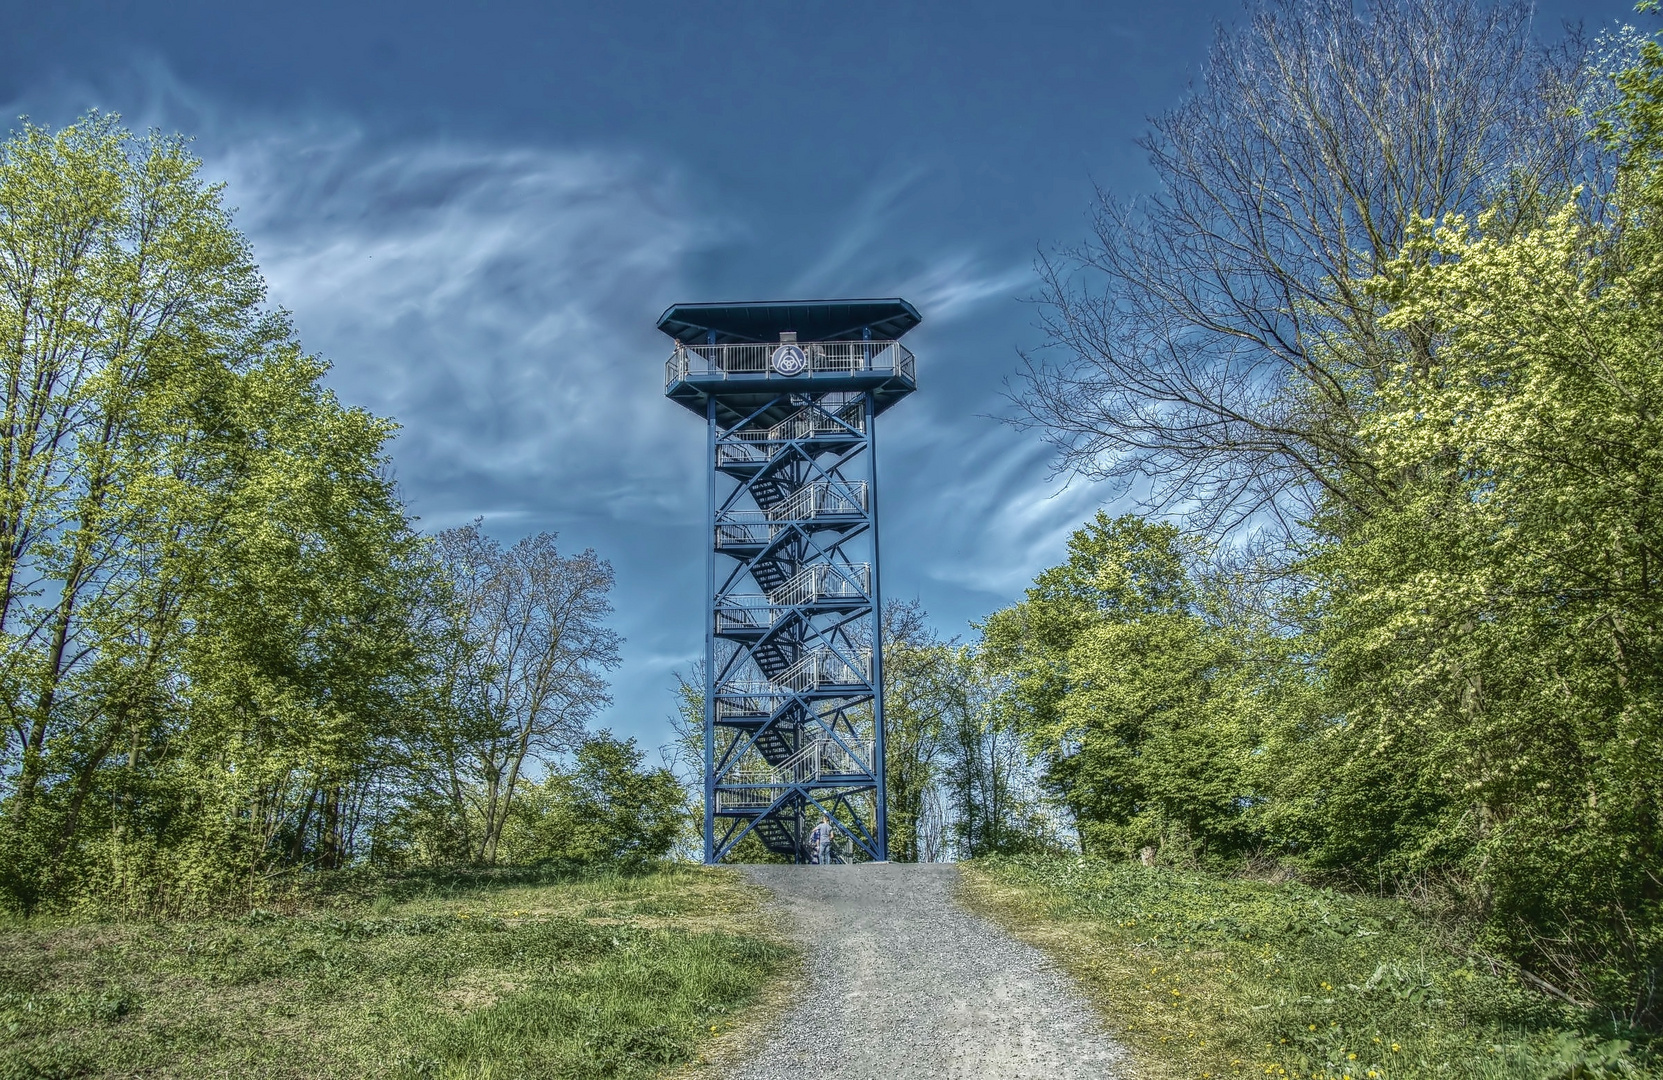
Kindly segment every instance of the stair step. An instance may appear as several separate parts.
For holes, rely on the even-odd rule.
[[[793,854],[796,847],[788,827],[776,817],[770,816],[757,821],[753,831],[770,851],[780,854]]]

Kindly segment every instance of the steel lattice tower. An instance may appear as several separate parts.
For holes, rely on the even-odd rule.
[[[666,367],[666,396],[706,418],[708,426],[707,620],[704,701],[704,859],[718,863],[751,834],[775,853],[806,861],[808,833],[823,812],[832,818],[841,841],[833,848],[837,859],[887,860],[881,649],[874,418],[916,388],[914,357],[897,340],[921,320],[904,299],[674,305],[657,324],[676,344]]]

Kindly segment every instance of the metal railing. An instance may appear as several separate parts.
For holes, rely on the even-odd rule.
[[[865,514],[868,505],[866,481],[837,481],[821,480],[811,482],[798,489],[780,503],[766,511],[767,518],[774,521],[796,521],[807,520],[826,515]]]
[[[772,681],[778,685],[798,693],[824,686],[864,683],[870,681],[871,655],[869,648],[855,651],[853,657],[848,659],[827,647],[819,647],[808,652],[785,672]]]
[[[767,595],[773,605],[783,607],[805,604],[821,599],[862,598],[870,594],[871,573],[869,564],[841,565],[821,563],[807,566],[783,585]]]
[[[824,516],[865,515],[868,504],[867,481],[815,481],[802,487],[771,509],[736,509],[719,512],[716,520],[715,535],[717,547],[765,544],[777,536],[788,521],[809,521]]]
[[[726,810],[765,809],[784,793],[785,787],[750,787],[735,789],[718,788],[716,792],[716,810],[720,812]]]
[[[849,745],[850,740],[837,741],[826,734],[810,741],[773,770],[776,778],[783,781],[800,783],[813,781],[829,775],[868,774],[871,770],[875,744],[870,740],[852,741],[853,753]]]
[[[870,564],[844,566],[817,564],[806,567],[783,585],[767,594],[727,594],[718,598],[715,614],[716,631],[767,630],[791,608],[824,599],[862,599],[870,595]]]
[[[781,532],[786,526],[763,521],[757,522],[730,520],[727,514],[717,521],[715,536],[716,548],[721,549],[727,547],[765,545]]]
[[[719,598],[715,611],[715,628],[717,632],[748,630],[766,630],[774,625],[781,613],[765,594],[730,594]]]
[[[871,649],[865,648],[849,651],[848,658],[826,646],[819,646],[810,650],[782,674],[773,679],[729,679],[717,686],[717,716],[769,715],[791,695],[824,686],[868,683],[871,677]]]
[[[807,369],[784,375],[774,369],[771,359],[781,343],[749,343],[718,345],[687,345],[679,343],[665,365],[666,387],[689,378],[731,378],[794,379],[819,375],[848,375],[866,372],[893,372],[909,379],[915,378],[915,360],[912,353],[896,341],[872,341],[798,342]]]
[[[719,785],[747,785],[739,788],[717,787],[717,809],[767,808],[792,784],[810,783],[828,776],[870,775],[876,746],[872,740],[835,740],[825,734],[810,741],[777,766],[747,764],[728,770],[719,781]]]
[[[720,718],[729,718],[739,716],[768,716],[789,698],[789,691],[764,680],[730,680],[719,687],[716,702],[716,715]]]
[[[747,428],[729,432],[721,436],[717,444],[717,464],[763,464],[769,460],[774,452],[767,445],[827,436],[857,437],[865,434],[865,409],[858,404],[839,411],[850,415],[837,415],[818,407],[804,408],[768,428]]]

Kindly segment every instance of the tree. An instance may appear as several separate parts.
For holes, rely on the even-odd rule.
[[[542,783],[528,782],[511,811],[502,849],[509,862],[553,861],[639,871],[669,854],[688,815],[684,789],[667,768],[643,769],[643,755],[632,739],[621,741],[604,732],[586,738],[576,749],[570,768],[552,772]]]
[[[0,678],[7,723],[7,831],[14,842],[35,833],[41,800],[63,780],[69,785],[61,817],[72,833],[97,771],[160,691],[157,663],[183,628],[177,587],[196,585],[171,556],[190,550],[213,529],[213,510],[192,499],[197,483],[217,491],[226,448],[211,423],[172,422],[158,406],[235,382],[237,366],[280,344],[282,329],[259,317],[260,284],[248,253],[179,139],[135,140],[111,118],[94,115],[55,134],[29,124],[0,150],[0,330],[3,343],[5,425],[0,431]],[[119,658],[98,647],[106,640],[130,643]],[[73,748],[58,737],[73,730]]]
[[[1418,479],[1413,498],[1381,511],[1318,559],[1328,614],[1322,633],[1333,675],[1332,697],[1351,719],[1329,752],[1359,758],[1372,747],[1409,743],[1409,775],[1435,794],[1407,856],[1412,869],[1461,867],[1472,882],[1476,906],[1499,943],[1598,1000],[1631,995],[1630,1022],[1651,1018],[1663,959],[1663,883],[1655,869],[1663,855],[1663,758],[1663,598],[1656,581],[1663,517],[1663,372],[1656,360],[1663,295],[1654,210],[1634,204],[1624,196],[1635,227],[1618,232],[1587,228],[1570,206],[1536,231],[1491,235],[1492,219],[1453,219],[1421,235],[1377,285],[1392,307],[1384,326],[1433,330],[1435,378],[1403,375],[1389,385],[1360,433],[1381,462]]]
[[[383,466],[390,423],[341,406],[320,384],[327,365],[302,353],[284,316],[264,308],[264,288],[247,245],[180,137],[133,137],[112,117],[93,115],[55,133],[29,124],[0,148],[0,603],[0,703],[6,730],[0,776],[0,856],[8,898],[26,908],[73,891],[140,902],[192,903],[259,882],[272,863],[337,865],[350,857],[374,762],[397,738],[395,687],[411,677],[408,625],[416,547]]]
[[[459,822],[479,824],[469,843],[474,859],[495,863],[502,829],[510,814],[517,785],[528,759],[549,764],[582,744],[585,722],[609,701],[603,673],[618,664],[620,637],[603,623],[612,610],[607,597],[613,583],[611,567],[589,550],[569,557],[559,554],[553,534],[541,533],[504,549],[475,523],[438,534],[437,555],[451,582],[451,600],[441,616],[445,646],[439,694],[456,726],[437,741],[435,752]]]
[[[984,626],[985,654],[1009,684],[1003,698],[1011,721],[1046,762],[1045,780],[1072,812],[1082,844],[1091,853],[1129,855],[1150,844],[1179,857],[1238,855],[1255,840],[1244,815],[1256,796],[1245,767],[1258,738],[1244,722],[1252,713],[1229,638],[1202,616],[1192,566],[1198,552],[1173,527],[1130,516],[1112,519],[1102,513],[1070,538],[1068,562],[1040,573],[1024,601],[989,617]]]
[[[986,651],[970,646],[956,646],[947,653],[944,666],[949,678],[944,721],[941,784],[942,817],[950,835],[952,852],[960,858],[1064,849],[1066,839],[1050,814],[1037,782],[1033,756],[1007,703],[1008,681],[990,662]]]
[[[1356,430],[1372,394],[1426,344],[1413,335],[1382,333],[1376,299],[1360,285],[1399,256],[1418,221],[1495,206],[1497,230],[1515,229],[1567,195],[1591,151],[1575,112],[1591,76],[1576,41],[1552,56],[1531,42],[1532,7],[1522,0],[1372,0],[1359,9],[1347,0],[1262,0],[1238,31],[1219,30],[1204,77],[1188,101],[1155,119],[1144,146],[1156,175],[1157,195],[1130,203],[1100,192],[1089,241],[1042,263],[1042,304],[1051,347],[1028,360],[1018,398],[1020,422],[1041,430],[1059,449],[1059,467],[1097,478],[1149,481],[1157,507],[1184,507],[1205,530],[1252,520],[1291,532],[1328,501],[1359,508],[1394,490],[1395,478],[1371,459]]]
[[[1663,50],[1651,42],[1616,82],[1621,92],[1600,126],[1618,168],[1600,182],[1613,198],[1605,218],[1592,222],[1574,200],[1522,229],[1505,207],[1418,224],[1400,255],[1360,287],[1380,305],[1380,333],[1420,342],[1419,353],[1386,369],[1357,426],[1358,443],[1397,489],[1362,510],[1330,504],[1317,519],[1307,648],[1318,657],[1324,708],[1320,720],[1281,728],[1266,749],[1281,775],[1279,823],[1308,866],[1354,878],[1410,877],[1449,884],[1482,942],[1638,1025],[1656,1025],[1663,958],[1663,884],[1655,870],[1662,848],[1659,700],[1661,609],[1656,588],[1663,374],[1656,360],[1663,286],[1658,267]]]
[[[917,600],[908,602],[892,601],[885,603],[882,622],[884,643],[885,765],[890,859],[905,862],[935,862],[945,855],[945,824],[939,791],[949,719],[964,690],[956,681],[955,644],[943,641],[927,624],[927,615]]]

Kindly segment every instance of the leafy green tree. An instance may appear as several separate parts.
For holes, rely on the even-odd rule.
[[[1375,512],[1322,558],[1330,614],[1323,629],[1337,700],[1352,720],[1339,738],[1356,759],[1363,748],[1407,743],[1413,787],[1435,793],[1406,853],[1415,868],[1455,865],[1471,877],[1477,907],[1499,938],[1524,952],[1591,997],[1609,1000],[1615,988],[1600,979],[1639,976],[1647,997],[1630,1014],[1646,1015],[1663,951],[1663,893],[1655,869],[1663,855],[1663,712],[1663,603],[1655,582],[1663,479],[1663,370],[1656,362],[1663,288],[1649,211],[1621,235],[1585,227],[1572,207],[1528,234],[1496,238],[1456,217],[1422,236],[1402,264],[1379,285],[1390,308],[1387,325],[1434,338],[1436,368],[1404,375],[1385,388],[1363,434],[1384,467],[1414,477],[1414,497]]]
[[[370,764],[396,741],[389,699],[412,657],[404,627],[417,549],[384,470],[383,445],[393,425],[339,405],[320,383],[327,366],[302,354],[285,317],[264,307],[264,289],[247,244],[180,137],[132,137],[113,117],[94,115],[56,132],[28,124],[0,147],[0,555],[0,704],[6,736],[0,761],[0,851],[6,895],[26,907],[74,891],[177,904],[253,886],[273,863],[337,865],[351,857]]]
[[[551,773],[543,782],[525,781],[504,831],[502,853],[507,862],[547,861],[641,869],[669,855],[688,816],[684,791],[668,768],[643,768],[644,756],[633,739],[621,741],[604,732],[585,739],[574,752],[571,769]]]
[[[1663,335],[1658,120],[1663,114],[1663,52],[1654,41],[1616,81],[1619,94],[1599,128],[1619,167],[1597,181],[1611,194],[1607,217],[1593,222],[1578,201],[1523,226],[1503,209],[1423,223],[1366,289],[1379,306],[1381,330],[1407,344],[1366,397],[1357,440],[1378,474],[1392,479],[1390,496],[1327,509],[1315,522],[1323,542],[1311,553],[1310,648],[1321,659],[1326,720],[1279,730],[1267,755],[1283,764],[1278,823],[1310,865],[1356,878],[1422,876],[1450,883],[1481,930],[1481,941],[1583,999],[1619,1004],[1628,1023],[1656,1024],[1663,959],[1663,886],[1655,868],[1663,854],[1663,788],[1657,564],[1663,371],[1655,357]]]
[[[134,140],[109,117],[94,116],[55,134],[31,124],[0,148],[0,334],[4,338],[5,422],[0,441],[0,624],[0,703],[7,720],[5,830],[12,894],[28,902],[45,887],[51,849],[73,844],[103,765],[122,743],[138,745],[169,699],[164,662],[186,630],[179,596],[202,579],[180,563],[213,526],[198,493],[213,492],[226,460],[213,424],[174,423],[159,406],[168,399],[199,400],[211,385],[234,383],[239,360],[262,352],[281,334],[255,311],[260,283],[243,247],[179,140]]]
[[[1000,692],[1007,682],[990,669],[985,653],[972,646],[956,646],[946,650],[940,661],[945,672],[941,780],[942,813],[954,855],[960,858],[1063,850],[1067,846],[1038,783],[1032,755]]]
[[[1202,616],[1189,566],[1196,554],[1172,525],[1102,514],[1070,538],[1068,562],[1040,573],[1024,601],[989,617],[983,628],[988,660],[1010,681],[1004,697],[1013,722],[1046,761],[1046,781],[1069,808],[1087,852],[1130,854],[1150,844],[1171,855],[1228,855],[1243,852],[1254,842],[1245,814],[1256,798],[1247,764],[1258,738],[1242,724],[1245,700],[1232,643]]]
[[[949,715],[963,688],[955,682],[954,646],[940,640],[927,623],[927,616],[918,602],[886,602],[882,619],[884,645],[885,765],[889,852],[892,861],[922,862],[939,860],[945,851],[939,789]]]

